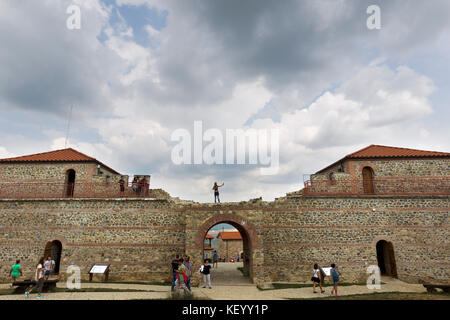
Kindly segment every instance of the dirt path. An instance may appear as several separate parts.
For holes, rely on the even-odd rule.
[[[211,268],[211,280],[212,286],[224,286],[222,285],[228,286],[232,285],[233,286],[253,286],[249,278],[243,276],[242,272],[237,269],[239,267],[243,267],[243,262],[237,263],[219,263],[217,268]]]

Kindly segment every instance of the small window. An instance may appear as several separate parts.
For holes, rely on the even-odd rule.
[[[334,172],[330,172],[328,176],[329,180],[330,180],[330,184],[333,185],[336,183]]]
[[[373,175],[373,171],[372,168],[368,167],[364,167],[362,171],[363,181],[363,185],[364,193],[369,194],[375,193],[374,192]]]

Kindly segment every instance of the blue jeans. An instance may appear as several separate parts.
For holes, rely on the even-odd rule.
[[[191,280],[189,276],[186,283],[186,286],[189,290],[190,292],[191,288],[190,284]]]
[[[177,281],[177,273],[173,271],[173,276],[172,281],[171,290],[174,290],[176,279]]]

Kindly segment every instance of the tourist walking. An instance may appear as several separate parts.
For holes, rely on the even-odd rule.
[[[178,263],[179,259],[179,255],[177,254],[175,259],[171,261],[172,277],[172,281],[171,290],[174,291],[175,286],[177,277]]]
[[[322,294],[323,293],[325,292],[322,287],[322,284],[320,278],[320,270],[318,265],[316,262],[313,267],[313,275],[311,279],[312,282],[313,280],[313,293],[317,293],[316,288],[316,284],[319,284],[319,286]]]
[[[45,262],[44,263],[44,280],[48,280],[50,276],[54,269],[55,263],[55,261],[49,256]]]
[[[20,260],[16,260],[16,263],[11,267],[9,275],[12,279],[12,283],[11,283],[10,287],[12,287],[14,282],[16,281],[18,277],[23,275],[21,266],[20,265]]]
[[[218,260],[219,258],[216,250],[214,250],[213,257],[213,267],[217,268],[218,266]]]
[[[36,285],[31,288],[30,290],[25,292],[26,297],[28,298],[30,293],[31,293],[36,290],[38,294],[37,298],[40,299],[45,297],[41,295],[43,287],[44,281],[44,271],[43,267],[44,261],[44,257],[41,257],[36,267],[35,276]]]
[[[178,261],[178,269],[176,270],[177,274],[176,287],[177,290],[182,289],[185,291],[189,291],[186,286],[187,278],[187,269],[185,265],[183,263],[183,258],[180,258]]]
[[[203,275],[203,281],[204,285],[203,288],[206,288],[207,283],[210,290],[212,288],[211,283],[210,272],[211,266],[208,259],[205,259],[204,262],[205,263],[201,266],[200,271]]]
[[[339,279],[340,274],[336,267],[334,263],[332,264],[331,265],[331,272],[330,272],[332,279],[333,284],[333,288],[331,291],[332,296],[334,292],[335,296],[339,296],[337,291]]]
[[[187,269],[187,278],[186,285],[189,291],[191,291],[190,280],[191,282],[191,278],[192,272],[191,274],[192,263],[190,261],[190,257],[187,256],[185,259],[185,260],[184,264]]]
[[[212,190],[214,190],[214,199],[216,204],[216,199],[218,203],[220,203],[219,192],[219,187],[225,186],[224,185],[224,183],[221,183],[223,184],[219,186],[217,183],[218,182],[214,182],[214,184]]]

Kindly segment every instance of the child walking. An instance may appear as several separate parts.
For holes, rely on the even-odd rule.
[[[20,264],[20,260],[16,260],[16,264],[13,265],[10,270],[10,274],[9,274],[12,278],[12,282],[10,286],[11,288],[13,285],[13,284],[17,279],[20,276],[22,276],[22,270]]]
[[[332,296],[334,292],[335,296],[339,296],[337,290],[339,280],[339,276],[340,274],[336,267],[334,263],[332,264],[331,265],[331,275],[333,284],[333,288],[331,291]]]
[[[313,280],[313,293],[317,293],[316,288],[316,284],[318,283],[322,294],[323,293],[326,292],[323,290],[321,281],[320,276],[320,270],[318,265],[316,262],[313,267],[313,276],[311,279],[312,282]]]

